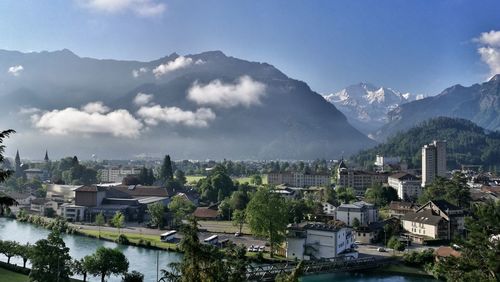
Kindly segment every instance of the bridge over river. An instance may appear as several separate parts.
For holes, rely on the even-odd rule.
[[[359,270],[364,270],[373,269],[396,262],[391,258],[384,258],[366,257],[360,258],[344,257],[328,259],[327,261],[304,261],[302,272],[302,275],[308,275]],[[250,266],[247,275],[247,281],[274,281],[276,276],[283,273],[287,274],[292,272],[298,264],[298,262],[291,262],[287,263],[283,263],[260,265]]]

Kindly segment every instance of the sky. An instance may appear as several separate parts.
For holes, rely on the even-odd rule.
[[[221,49],[227,55],[253,61],[267,62],[275,66],[291,77],[307,82],[313,90],[325,94],[362,81],[419,94],[433,95],[454,84],[469,85],[487,80],[500,64],[498,54],[483,52],[483,57],[479,50],[484,47],[478,39],[482,33],[500,30],[500,1],[428,0],[333,1],[273,0],[264,1],[200,0],[6,0],[0,2],[0,49],[27,51],[57,50],[67,48],[80,56],[147,61],[156,59],[174,52],[183,55]]]

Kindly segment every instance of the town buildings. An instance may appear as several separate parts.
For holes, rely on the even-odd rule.
[[[311,260],[335,258],[349,250],[354,242],[353,238],[352,229],[344,226],[334,225],[315,222],[304,222],[302,223],[289,225],[287,229],[286,250],[286,257],[290,259]]]
[[[368,188],[372,186],[372,185],[386,183],[388,178],[389,173],[383,173],[371,172],[367,171],[355,170],[348,168],[344,161],[342,159],[338,165],[337,174],[337,186],[342,187],[349,187],[353,188],[358,196],[363,196]]]
[[[465,214],[464,210],[443,200],[436,200],[434,201],[430,201],[415,211],[405,214],[401,219],[403,227],[406,232],[406,236],[413,241],[419,243],[423,243],[429,240],[450,240],[454,237],[463,235],[465,230],[464,223]]]
[[[345,223],[349,226],[352,226],[356,218],[359,222],[359,226],[366,226],[371,223],[378,221],[378,211],[376,207],[372,204],[361,201],[348,204],[342,204],[336,208],[336,219]]]
[[[401,172],[399,173],[393,174],[388,177],[388,184],[397,191],[399,198],[403,200],[410,201],[415,201],[421,194],[423,190],[420,179],[413,175],[405,172]]]
[[[446,160],[447,162],[446,147],[446,141],[438,141],[434,140],[433,143],[423,146],[422,151],[422,181],[421,185],[424,187],[429,184],[432,183],[437,176],[445,177],[447,172]]]
[[[141,168],[131,167],[107,167],[109,168],[100,169],[99,172],[100,177],[99,180],[103,183],[122,183],[123,179],[128,176],[135,176],[139,175]]]
[[[329,187],[331,184],[331,179],[329,174],[311,174],[295,172],[287,172],[283,173],[268,173],[267,175],[268,185],[277,185],[284,184],[295,187],[303,187],[318,186]]]

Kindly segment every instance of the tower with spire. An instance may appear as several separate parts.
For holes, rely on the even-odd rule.
[[[44,160],[47,164],[50,160],[48,156],[48,151],[47,149],[45,155]]]
[[[22,172],[21,165],[21,161],[19,153],[19,150],[16,151],[15,162],[15,173],[16,177],[21,177],[23,173]]]

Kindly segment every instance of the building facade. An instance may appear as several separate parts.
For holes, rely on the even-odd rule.
[[[329,187],[331,184],[331,180],[330,175],[326,174],[310,174],[294,172],[287,172],[283,173],[267,173],[268,185],[275,185],[286,184],[290,186],[297,187],[303,187],[318,186]]]
[[[125,177],[133,175],[134,176],[138,176],[140,172],[141,168],[129,167],[109,167],[111,168],[100,169],[99,172],[100,178],[99,180],[103,183],[121,183]]]
[[[434,140],[433,143],[423,146],[422,151],[422,181],[421,185],[424,187],[432,183],[437,176],[444,177],[446,176],[447,170],[446,162],[447,158],[446,151],[446,141],[438,141]]]
[[[415,201],[421,194],[423,190],[421,184],[421,180],[415,176],[408,173],[403,172],[397,173],[392,175],[388,177],[388,184],[397,191],[399,198],[406,201]]]
[[[347,227],[337,226],[323,223],[311,222],[304,222],[299,224],[289,225],[287,229],[286,250],[286,257],[290,259],[309,260],[328,259],[337,257],[350,250],[354,241],[353,238],[352,229]]]
[[[372,185],[386,183],[388,178],[389,173],[379,172],[381,173],[349,169],[346,165],[343,160],[339,164],[337,172],[337,186],[342,187],[350,187],[354,189],[357,196],[363,196],[368,188],[372,186]]]
[[[374,222],[378,221],[378,211],[376,207],[372,204],[361,201],[350,204],[343,204],[336,208],[336,219],[345,223],[349,226],[353,226],[354,221],[356,218],[359,222],[360,226],[366,226]]]

